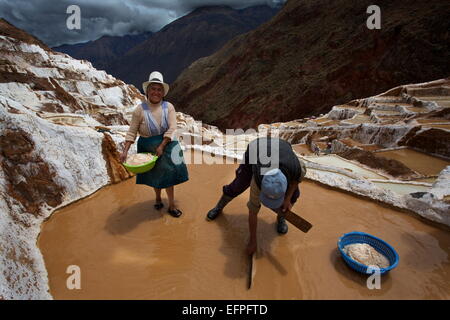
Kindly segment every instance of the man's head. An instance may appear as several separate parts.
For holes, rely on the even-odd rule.
[[[260,202],[265,206],[272,209],[277,209],[281,207],[283,203],[288,184],[287,179],[280,169],[272,169],[265,174],[262,180],[261,185]]]

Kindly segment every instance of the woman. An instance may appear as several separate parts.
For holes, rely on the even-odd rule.
[[[121,163],[126,161],[129,148],[136,138],[137,132],[140,135],[137,147],[137,152],[151,152],[159,157],[153,169],[147,172],[141,174],[137,174],[136,184],[144,184],[153,187],[156,195],[156,201],[154,206],[158,211],[164,206],[161,199],[161,189],[166,189],[169,202],[168,212],[174,217],[180,217],[182,213],[175,205],[174,200],[174,185],[182,183],[188,180],[188,175],[187,168],[183,159],[183,154],[179,144],[176,140],[172,142],[172,136],[177,128],[176,117],[176,112],[173,105],[167,101],[163,101],[163,97],[169,92],[169,85],[164,83],[162,74],[154,70],[149,77],[149,81],[143,83],[143,88],[146,95],[146,100],[134,110],[129,130],[126,137],[125,147],[120,157]]]

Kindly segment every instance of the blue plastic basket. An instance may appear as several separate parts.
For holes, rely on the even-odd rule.
[[[341,254],[346,263],[354,270],[364,274],[371,274],[375,272],[375,270],[369,270],[368,271],[369,267],[354,260],[350,257],[343,251],[344,247],[350,244],[361,243],[365,243],[370,245],[387,258],[388,258],[390,265],[386,268],[380,268],[380,274],[384,274],[393,269],[397,266],[399,261],[399,257],[397,253],[391,245],[384,241],[372,235],[366,233],[360,232],[353,232],[347,233],[340,237],[338,241],[338,247]]]

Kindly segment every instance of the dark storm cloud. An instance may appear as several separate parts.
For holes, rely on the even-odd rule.
[[[101,0],[97,1],[85,0],[0,0],[0,17],[4,18],[14,25],[36,36],[50,46],[78,43],[96,39],[104,35],[115,35],[120,36],[132,33],[140,33],[146,31],[157,31],[164,26],[198,7],[208,5],[226,5],[238,9],[256,5],[265,5],[275,6],[283,4],[286,0],[145,0]],[[70,14],[65,12],[70,5],[76,5],[80,7],[81,13],[81,30],[69,30],[65,24]]]

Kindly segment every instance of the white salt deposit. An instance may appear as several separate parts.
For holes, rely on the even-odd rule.
[[[150,154],[139,153],[137,154],[132,154],[127,157],[126,164],[136,166],[145,164],[153,160],[154,158],[154,156]]]
[[[364,243],[354,243],[356,244],[351,244],[344,247],[343,251],[354,260],[358,262],[367,266],[376,266],[379,268],[387,268],[390,264],[388,259],[384,255],[380,253],[374,248],[368,244]]]
[[[124,97],[122,88],[121,88],[117,86],[115,87],[108,88],[104,89],[101,89],[97,90],[97,94],[102,97],[102,99],[106,105],[110,105],[114,106],[118,108],[123,108],[124,103],[122,101]]]
[[[44,261],[36,244],[42,222],[55,210],[72,202],[90,195],[102,187],[111,183],[102,147],[105,135],[96,131],[95,127],[103,124],[94,119],[95,115],[115,111],[126,116],[121,110],[132,110],[141,99],[136,91],[102,71],[95,70],[90,63],[73,59],[66,55],[46,51],[38,46],[22,43],[8,37],[0,36],[0,47],[4,59],[9,62],[6,72],[24,75],[28,72],[42,78],[43,88],[32,83],[9,82],[0,84],[0,135],[10,132],[24,132],[30,135],[32,150],[30,154],[34,157],[43,159],[53,176],[53,181],[63,189],[62,202],[55,208],[42,203],[39,215],[29,214],[21,203],[10,195],[9,183],[5,168],[0,168],[0,248],[0,299],[51,299]],[[106,87],[111,89],[102,91],[103,96],[114,95],[108,102],[108,111],[104,109],[105,103],[95,91]],[[124,136],[115,132],[109,134],[117,146],[124,145]],[[45,108],[47,103],[58,107],[58,112],[51,113]],[[65,100],[55,93],[57,87],[67,92]],[[77,105],[66,105],[65,102],[77,101]],[[118,120],[113,119],[109,122],[119,124]],[[135,152],[135,143],[129,151]],[[100,102],[92,106],[92,100]],[[26,181],[25,177],[18,178]]]

